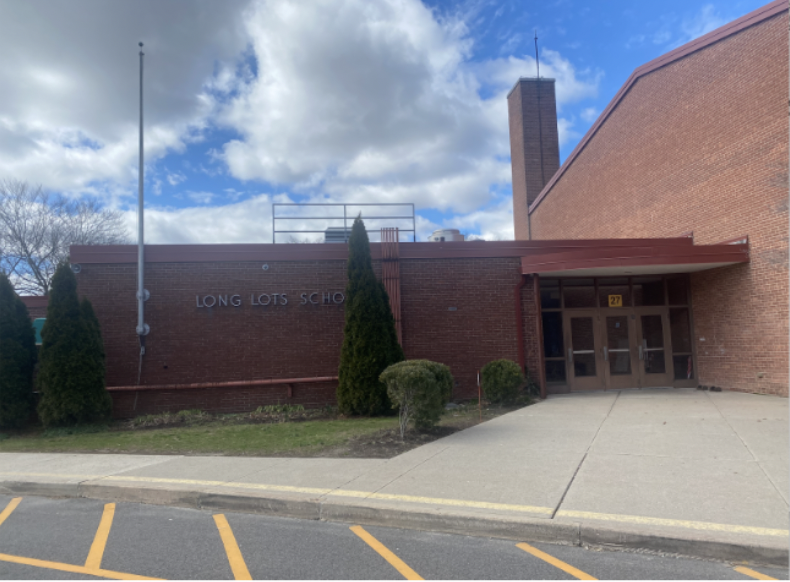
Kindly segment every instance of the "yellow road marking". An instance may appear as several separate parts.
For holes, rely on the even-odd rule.
[[[110,579],[125,580],[160,580],[162,579],[148,577],[102,569],[93,569],[81,566],[17,556],[0,553],[0,561],[8,562],[48,569],[106,578]]]
[[[517,547],[569,574],[580,580],[597,580],[597,579],[582,571],[528,544],[524,543],[518,543]]]
[[[740,573],[758,580],[777,580],[777,579],[743,566],[737,566],[733,569]]]
[[[85,568],[96,569],[100,569],[103,555],[113,520],[115,509],[115,503],[105,504],[103,514],[93,542],[90,549],[89,554],[85,563]]]
[[[237,543],[235,537],[225,516],[221,514],[218,514],[213,516],[225,549],[235,580],[252,580],[252,579]]]
[[[218,487],[307,494],[311,495],[347,497],[377,500],[386,500],[492,510],[549,515],[553,512],[552,508],[545,507],[426,497],[390,494],[338,489],[300,487],[290,486],[220,481],[175,479],[123,476],[79,475],[64,475],[45,473],[0,472],[0,475],[11,475],[18,476],[76,478],[90,480],[192,485],[193,486]],[[787,538],[790,534],[790,530],[683,520],[565,510],[559,510],[555,516],[560,517],[576,518],[688,529]]]
[[[730,533],[738,533],[768,536],[788,537],[790,531],[786,530],[714,523],[637,516],[613,514],[605,514],[581,511],[561,510],[555,514],[559,517],[568,517],[639,524],[644,525],[652,525],[710,531],[718,531]]]
[[[373,536],[360,526],[352,526],[350,529],[380,555],[402,575],[406,580],[425,580]]]
[[[17,498],[13,498],[7,505],[0,515],[0,526],[5,521],[19,504],[23,498],[19,497]]]

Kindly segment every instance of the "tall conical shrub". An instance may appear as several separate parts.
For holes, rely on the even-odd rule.
[[[354,222],[349,240],[348,279],[346,294],[344,338],[341,354],[337,397],[339,410],[345,414],[372,415],[391,414],[392,410],[386,387],[378,378],[387,367],[404,359],[403,351],[398,341],[393,317],[384,285],[376,279],[372,265],[369,241],[362,219],[358,217]]]
[[[89,303],[80,306],[77,296],[76,279],[69,266],[64,264],[59,267],[53,277],[50,291],[46,322],[42,331],[42,344],[37,384],[41,397],[38,408],[39,417],[45,426],[62,426],[105,421],[109,419],[111,411],[111,399],[105,388],[103,348],[101,344],[98,322]]]
[[[98,394],[102,394],[102,414],[106,417],[111,416],[112,400],[110,395],[106,390],[105,373],[106,375],[105,353],[98,319],[95,314],[91,303],[87,298],[83,298],[80,304],[81,316],[87,328],[85,351],[85,359],[91,363],[85,369],[87,375],[91,375],[90,382]]]
[[[25,424],[32,412],[33,396],[33,374],[36,357],[35,334],[27,308],[15,292],[9,280],[5,274],[0,273],[0,428],[18,428]]]

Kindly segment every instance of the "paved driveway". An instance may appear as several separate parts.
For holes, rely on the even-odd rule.
[[[786,553],[788,534],[788,398],[735,393],[711,393],[689,389],[655,389],[556,396],[390,459],[264,458],[6,453],[0,456],[0,479],[10,490],[154,503],[271,512],[281,515],[343,521],[358,517],[394,525],[508,537],[531,528],[536,540],[621,545],[639,545],[641,539],[672,539],[670,546],[683,553],[691,541],[711,541]]]

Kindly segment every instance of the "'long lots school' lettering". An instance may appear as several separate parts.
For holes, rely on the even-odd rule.
[[[225,295],[196,295],[196,308],[233,307],[240,307],[244,303],[240,294]],[[300,293],[301,305],[339,305],[344,303],[345,297],[342,292],[323,292],[315,291]],[[288,298],[286,293],[251,293],[250,298],[250,306],[288,306]]]

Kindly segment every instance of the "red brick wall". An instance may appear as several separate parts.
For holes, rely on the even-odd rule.
[[[336,376],[343,336],[344,305],[301,305],[301,292],[343,292],[346,284],[346,262],[336,261],[270,262],[266,272],[260,262],[154,263],[146,265],[146,287],[151,293],[144,318],[151,328],[143,360],[141,384],[173,384],[301,377]],[[448,364],[456,380],[454,399],[472,398],[477,394],[475,372],[489,360],[501,358],[517,359],[514,289],[520,278],[520,259],[514,258],[400,260],[404,349],[408,359],[425,358]],[[91,298],[101,325],[107,358],[107,386],[136,385],[139,355],[136,327],[135,264],[83,264],[78,280],[80,294]],[[286,386],[114,393],[115,417],[192,408],[225,412],[250,410],[269,403],[296,403],[311,407],[335,403],[335,383],[295,385],[293,398],[288,399]],[[534,339],[534,304],[530,286],[523,294],[525,319],[533,318],[526,335],[531,367],[536,371]],[[196,307],[197,296],[241,294],[242,306]],[[251,306],[249,295],[287,293],[288,305]],[[380,262],[374,262],[374,270],[380,275]]]
[[[20,298],[26,306],[31,319],[44,318],[46,317],[48,298],[43,296],[20,296]]]
[[[733,390],[788,394],[788,16],[786,11],[639,78],[532,214],[533,238],[669,237],[693,230],[695,244],[710,244],[747,234],[751,240],[751,263],[692,274],[692,298],[700,383]]]

